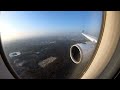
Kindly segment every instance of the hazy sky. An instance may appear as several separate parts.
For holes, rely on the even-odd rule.
[[[94,34],[98,34],[101,24],[102,16],[102,12],[98,11],[10,11],[6,12],[7,11],[0,13],[0,31],[3,32],[7,33],[16,32],[22,32],[23,36],[25,31],[31,35],[37,35],[38,33],[38,31],[41,35],[46,33],[61,32],[79,32],[84,29],[87,32]],[[15,35],[19,36],[18,34]],[[30,33],[31,32],[33,33]]]

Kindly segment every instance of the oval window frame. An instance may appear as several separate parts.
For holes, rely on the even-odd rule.
[[[89,63],[88,64],[85,69],[84,68],[80,75],[80,78],[82,78],[82,77],[88,69],[92,62],[94,57],[95,57],[95,53],[96,54],[100,44],[102,36],[104,32],[104,28],[106,17],[106,11],[102,11],[102,15],[103,13],[102,18],[102,24],[100,30],[99,37],[98,38],[98,42],[95,48],[95,50],[91,58]],[[9,71],[13,76],[15,79],[21,79],[14,69],[12,67],[8,61],[3,49],[1,37],[1,32],[0,35],[0,44],[1,52],[1,56],[4,62],[6,67],[7,67]]]

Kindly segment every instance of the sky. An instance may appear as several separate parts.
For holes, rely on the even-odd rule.
[[[24,36],[22,37],[33,35],[42,35],[47,34],[58,33],[65,32],[63,33],[72,32],[79,32],[83,30],[85,30],[85,32],[90,33],[94,35],[98,35],[98,34],[100,30],[102,18],[102,12],[100,11],[1,11],[0,14],[0,32],[3,33],[4,38],[7,40],[11,39],[9,38],[14,38],[21,37],[22,34]]]

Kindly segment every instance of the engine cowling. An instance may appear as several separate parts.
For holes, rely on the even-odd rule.
[[[85,43],[78,43],[71,46],[70,51],[70,56],[72,61],[76,64],[79,64],[84,58],[84,61],[88,60],[88,57],[89,59],[92,54],[95,48],[95,44],[91,42],[87,42]]]

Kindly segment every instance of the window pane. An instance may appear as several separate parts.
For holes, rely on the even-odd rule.
[[[4,51],[9,63],[20,77],[23,78],[27,78],[31,79],[40,78],[38,79],[45,78],[45,79],[52,78],[78,78],[80,74],[88,63],[89,62],[95,48],[99,35],[101,27],[102,21],[102,11],[6,11],[2,11],[0,14],[0,26],[1,38]],[[70,48],[75,45],[81,46],[80,47],[81,52],[79,52],[79,48],[77,48],[73,47],[71,50]],[[70,56],[70,51],[72,54],[72,56]],[[81,62],[80,60],[81,57]]]

